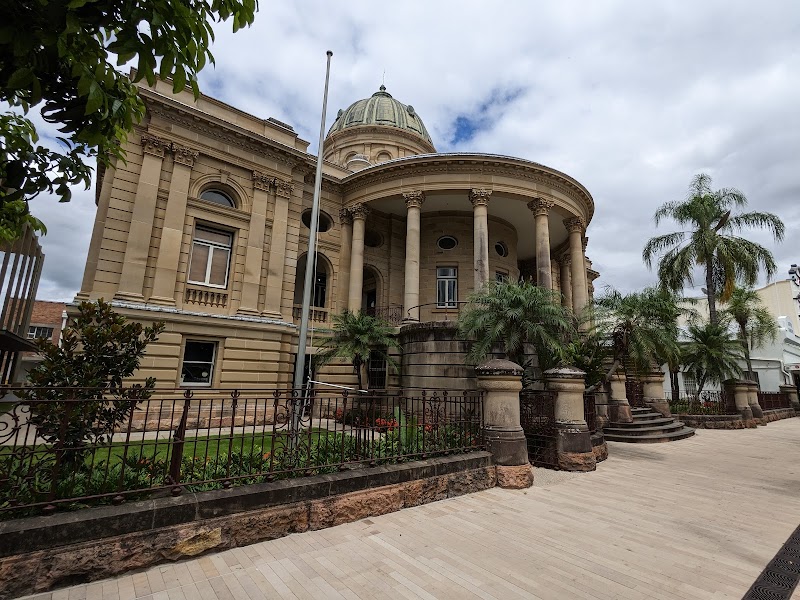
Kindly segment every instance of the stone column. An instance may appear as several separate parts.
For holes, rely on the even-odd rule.
[[[664,373],[654,365],[653,371],[639,377],[643,384],[643,401],[656,412],[660,413],[664,417],[668,417],[672,416],[669,407],[669,403],[664,394]]]
[[[199,152],[185,147],[173,146],[174,161],[167,204],[165,212],[154,279],[153,292],[148,302],[167,306],[175,306],[175,290],[186,212],[191,171]]]
[[[564,220],[564,224],[569,234],[569,247],[571,267],[572,301],[573,309],[576,314],[581,313],[587,304],[588,287],[586,281],[585,259],[583,247],[583,233],[585,225],[583,220],[577,217]]]
[[[421,207],[425,199],[424,193],[420,191],[413,191],[403,194],[407,210],[404,286],[404,319],[418,322],[420,318],[419,299],[420,275],[420,219]]]
[[[474,237],[473,241],[474,253],[474,289],[478,290],[489,281],[488,226],[488,205],[492,190],[474,188],[470,192],[470,200],[473,206]]]
[[[554,202],[541,198],[536,198],[528,203],[528,207],[533,213],[535,220],[535,242],[537,269],[537,285],[552,290],[553,288],[551,269],[550,244],[549,223],[549,215],[550,209],[554,206]]]
[[[544,376],[547,388],[555,393],[556,444],[558,468],[570,471],[591,471],[596,469],[596,461],[592,448],[591,435],[585,420],[584,407],[585,372],[572,367],[562,367],[545,371]]]
[[[563,305],[571,310],[573,309],[572,294],[571,263],[569,255],[565,253],[560,260],[560,267],[562,302]]]
[[[752,413],[749,402],[749,381],[732,379],[724,382],[724,388],[726,396],[727,404],[733,404],[737,413],[741,415],[745,427],[755,427],[757,426]]]
[[[551,275],[552,287],[553,291],[560,293],[561,289],[560,284],[560,275],[558,263],[554,260],[551,260]]]
[[[259,315],[258,299],[261,280],[266,217],[269,194],[271,190],[273,178],[257,171],[252,171],[253,185],[253,200],[248,232],[248,243],[246,248],[241,300],[238,312],[239,314]]]
[[[763,411],[758,401],[758,384],[753,381],[747,381],[748,385],[748,400],[753,417],[759,424],[766,425],[766,421],[764,419]]]
[[[349,208],[354,221],[353,222],[350,273],[348,309],[354,313],[361,311],[363,280],[364,250],[365,221],[371,210],[364,204],[357,204]]]
[[[142,302],[145,273],[149,252],[162,164],[165,153],[170,147],[170,141],[146,134],[141,136],[143,159],[135,196],[131,221],[123,262],[119,287],[114,299]]]
[[[487,450],[492,453],[494,462],[497,466],[497,481],[499,486],[516,489],[530,487],[533,482],[533,473],[528,459],[527,442],[520,423],[520,401],[519,394],[522,388],[521,378],[523,370],[520,366],[507,360],[491,359],[477,366],[475,370],[478,388],[483,391],[484,434]]]
[[[626,377],[624,371],[620,369],[612,376],[610,384],[611,390],[611,395],[609,407],[609,420],[613,423],[629,423],[633,422],[632,412],[626,394]]]
[[[281,310],[283,297],[288,220],[288,209],[294,186],[289,181],[276,180],[275,185],[275,200],[272,223],[265,300],[264,315],[269,317],[282,318]]]
[[[339,311],[343,312],[348,309],[349,290],[350,280],[350,270],[352,239],[352,228],[353,220],[349,210],[342,208],[339,214],[341,225],[341,248],[339,258],[339,276],[338,285]]]
[[[798,397],[798,392],[797,388],[793,385],[780,385],[779,390],[783,393],[787,394],[790,400],[790,405],[796,412],[800,412],[800,400]]]
[[[94,288],[98,262],[111,196],[115,174],[116,158],[106,169],[102,176],[102,183],[97,202],[97,208],[81,287],[80,291],[76,295],[76,300],[80,301],[89,300],[91,292]]]

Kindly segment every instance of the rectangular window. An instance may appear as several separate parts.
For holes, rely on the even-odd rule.
[[[508,282],[509,278],[509,274],[506,272],[501,271],[497,271],[495,275],[495,278],[498,283],[503,283]]]
[[[29,326],[27,338],[30,339],[51,339],[53,335],[54,329],[53,327],[35,326]]]
[[[437,307],[442,308],[454,308],[457,304],[457,268],[453,267],[437,267]]]
[[[381,354],[374,351],[370,353],[368,364],[368,381],[370,390],[386,389],[386,383],[387,365],[386,361]]]
[[[197,227],[195,232],[189,269],[188,280],[191,283],[223,288],[227,287],[232,243],[232,234],[225,232]]]
[[[208,387],[212,384],[217,344],[213,342],[191,340],[187,340],[185,344],[181,375],[181,384],[185,386],[204,386]]]

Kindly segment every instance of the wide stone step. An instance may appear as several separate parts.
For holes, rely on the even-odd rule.
[[[654,411],[644,413],[633,413],[632,416],[635,421],[648,421],[656,419],[664,418],[662,414]]]
[[[648,427],[606,427],[603,432],[615,435],[620,435],[641,436],[662,433],[667,433],[683,429],[684,425],[682,422],[675,422],[669,419],[674,422],[658,426]]]
[[[631,435],[627,432],[624,434],[608,434],[604,429],[604,436],[607,441],[633,443],[660,443],[681,440],[693,436],[695,432],[693,428],[684,427],[675,431],[664,433],[653,433],[645,435]]]
[[[663,417],[659,414],[658,418],[650,419],[634,419],[634,421],[630,423],[610,422],[610,427],[636,428],[651,427],[659,425],[668,425],[675,422],[675,417]]]

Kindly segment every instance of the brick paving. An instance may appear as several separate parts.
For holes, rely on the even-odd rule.
[[[38,600],[200,600],[296,598],[376,598],[619,599],[740,599],[800,522],[800,419],[790,419],[753,430],[725,431],[698,431],[695,437],[675,443],[652,445],[609,444],[610,458],[593,473],[579,474],[538,471],[535,488],[519,491],[495,489],[315,532],[309,532],[156,567],[117,578],[26,597]]]

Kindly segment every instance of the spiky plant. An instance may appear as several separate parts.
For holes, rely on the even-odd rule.
[[[393,370],[397,371],[397,362],[387,353],[390,348],[399,348],[393,328],[388,322],[361,312],[355,313],[348,310],[338,315],[333,315],[333,326],[331,334],[321,345],[322,351],[315,356],[315,364],[320,367],[334,358],[343,358],[351,362],[357,377],[359,391],[363,389],[362,366],[366,364],[369,359],[371,353],[375,353],[384,360]]]
[[[516,282],[489,282],[480,290],[471,295],[459,318],[459,330],[462,336],[472,341],[467,360],[474,364],[489,356],[495,346],[501,346],[508,359],[521,365],[525,362],[525,344],[530,344],[536,351],[540,370],[545,370],[561,363],[564,353],[564,346],[573,334],[575,328],[571,312],[561,305],[559,294],[526,281]]]
[[[669,217],[686,229],[649,239],[643,251],[643,259],[649,268],[658,255],[658,277],[663,286],[678,293],[685,284],[692,284],[692,273],[695,266],[702,266],[705,272],[705,286],[711,323],[718,323],[716,304],[718,299],[724,303],[729,299],[737,282],[747,286],[754,285],[762,268],[769,278],[776,273],[776,265],[771,252],[764,247],[737,234],[746,228],[756,227],[769,230],[777,241],[783,240],[785,228],[783,222],[775,215],[765,212],[749,212],[734,214],[734,210],[747,206],[748,200],[742,192],[734,188],[711,189],[712,178],[705,174],[698,174],[693,178],[687,199],[680,201],[667,202],[656,211],[654,218],[656,224]]]
[[[777,335],[777,325],[774,317],[763,304],[760,297],[754,290],[747,288],[736,288],[732,293],[724,309],[724,313],[737,324],[738,334],[747,366],[748,373],[753,373],[750,351],[761,346],[769,340],[774,341]]]
[[[682,360],[685,370],[694,376],[697,383],[697,396],[699,397],[706,383],[720,384],[727,379],[741,376],[742,372],[739,362],[742,357],[742,348],[740,342],[732,337],[727,320],[723,318],[720,323],[693,324],[688,327],[688,340],[683,344],[682,353]]]

